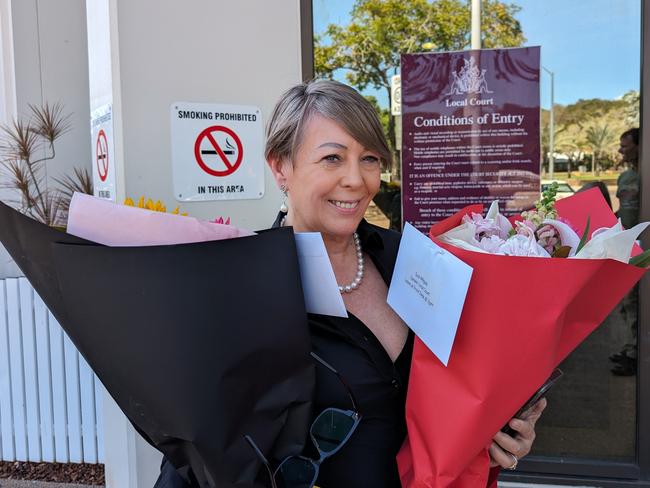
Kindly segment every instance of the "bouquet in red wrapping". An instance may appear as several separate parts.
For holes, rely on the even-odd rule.
[[[536,209],[510,221],[498,213],[498,207],[494,204],[483,218],[481,205],[468,207],[431,228],[430,236],[433,241],[472,267],[473,272],[447,367],[420,340],[415,341],[406,408],[408,438],[398,456],[402,487],[459,488],[486,487],[489,471],[488,448],[493,437],[544,382],[559,363],[596,328],[646,271],[649,253],[642,253],[634,241],[648,223],[624,231],[596,188],[555,203],[553,191],[545,194]]]

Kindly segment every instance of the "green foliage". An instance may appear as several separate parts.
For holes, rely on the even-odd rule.
[[[585,142],[592,148],[595,161],[593,162],[597,165],[599,160],[604,152],[616,146],[618,141],[617,136],[610,128],[607,123],[596,123],[593,125],[586,128],[585,135]]]
[[[650,267],[650,250],[646,250],[640,254],[629,259],[629,264],[642,268],[646,268]]]
[[[626,124],[631,127],[639,127],[640,121],[639,106],[640,108],[640,92],[633,90],[631,90],[623,95],[622,99],[625,103]]]
[[[387,108],[381,108],[376,97],[371,95],[367,95],[363,97],[365,97],[371,104],[375,109],[379,116],[380,121],[386,133],[389,129],[391,114],[390,110]]]
[[[584,247],[587,242],[590,230],[590,218],[588,215],[586,225],[583,234],[576,249],[576,253],[578,253]]]
[[[515,14],[522,8],[513,4],[507,4],[501,1],[495,0],[483,0],[481,9],[482,37],[482,48],[493,48],[514,47],[521,46],[526,40],[523,34],[520,23],[515,17]]]
[[[555,180],[542,192],[541,199],[536,203],[536,207],[537,211],[544,215],[554,214],[555,210],[555,205],[556,197],[559,185]]]
[[[556,113],[555,115],[557,123],[565,126],[574,124],[582,128],[591,118],[600,118],[611,112],[624,108],[627,103],[621,99],[617,100],[591,99],[586,100],[581,99],[573,104],[564,107],[556,104]]]
[[[620,134],[632,127],[638,127],[639,113],[639,93],[632,90],[625,94],[621,99],[611,100],[598,99],[580,100],[570,105],[563,106],[558,104],[554,105],[555,127],[555,135],[554,142],[555,152],[568,155],[570,163],[590,164],[595,159],[597,167],[608,169],[616,165],[619,160],[618,149],[618,142]],[[542,151],[545,161],[550,150],[549,135],[549,110],[542,110],[541,120],[542,130]]]

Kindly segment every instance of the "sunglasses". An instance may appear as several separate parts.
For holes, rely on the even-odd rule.
[[[313,422],[310,428],[310,437],[319,454],[319,459],[313,459],[302,456],[290,456],[284,459],[273,472],[269,462],[251,437],[247,434],[244,437],[265,467],[269,476],[272,488],[312,488],[317,480],[320,465],[324,460],[338,452],[345,444],[356,429],[361,420],[361,415],[358,411],[357,404],[351,389],[339,372],[316,354],[312,352],[311,356],[336,375],[346,389],[352,404],[352,410],[344,410],[336,408],[327,408],[320,413]]]

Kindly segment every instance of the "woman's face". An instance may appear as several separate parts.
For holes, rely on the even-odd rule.
[[[294,163],[283,161],[273,168],[278,182],[288,188],[289,221],[298,232],[311,231],[320,232],[326,235],[343,237],[349,236],[355,231],[371,200],[379,190],[381,165],[378,153],[365,148],[339,125],[331,119],[315,114],[309,120],[304,129],[303,140],[296,154]]]

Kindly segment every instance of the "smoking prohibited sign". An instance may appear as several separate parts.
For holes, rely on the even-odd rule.
[[[92,173],[93,181],[94,195],[104,199],[115,201],[116,197],[116,187],[115,176],[116,170],[113,131],[112,108],[112,104],[107,104],[97,108],[91,112],[91,148],[94,165]]]
[[[108,174],[109,162],[108,147],[108,143],[106,134],[104,130],[100,129],[97,136],[96,151],[96,162],[97,172],[99,177],[102,182],[106,181]]]
[[[222,104],[176,102],[171,105],[171,130],[173,185],[176,199],[180,201],[194,201],[258,199],[264,195],[263,127],[259,107]]]

